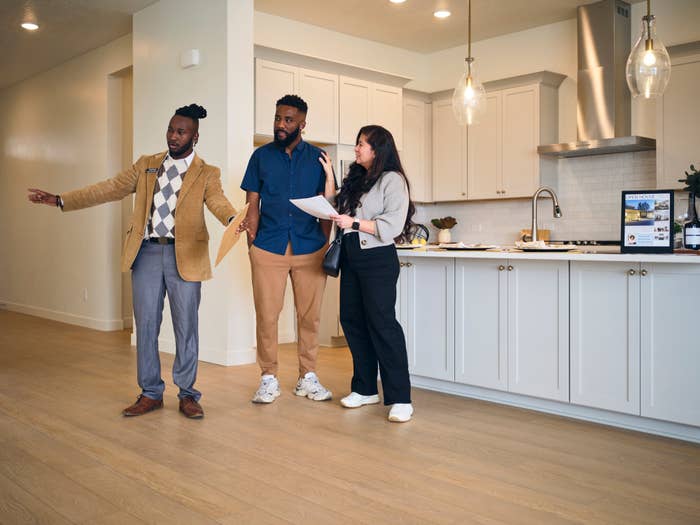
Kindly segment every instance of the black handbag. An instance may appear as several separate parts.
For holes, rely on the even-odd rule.
[[[334,240],[330,244],[324,256],[322,266],[324,272],[331,277],[337,277],[340,272],[340,266],[341,248],[343,233],[336,228],[336,235]]]

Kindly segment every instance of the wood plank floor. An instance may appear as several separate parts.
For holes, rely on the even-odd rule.
[[[293,396],[297,365],[293,347],[285,346],[281,353],[282,396],[271,406],[254,405],[249,400],[258,383],[258,366],[222,367],[201,362],[198,385],[207,417],[197,422],[178,414],[176,392],[170,377],[172,355],[161,354],[166,385],[165,409],[137,418],[121,418],[120,411],[136,397],[135,354],[126,332],[99,332],[0,310],[0,523],[173,524],[303,523],[308,524],[364,523],[517,524],[579,523],[700,524],[700,447],[689,443],[560,418],[529,411],[414,389],[415,420],[407,424],[388,423],[383,405],[347,411],[337,402],[348,390],[352,362],[346,348],[321,350],[319,377],[335,394],[331,402],[315,402]]]

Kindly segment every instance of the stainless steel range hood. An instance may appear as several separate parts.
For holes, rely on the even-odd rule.
[[[576,157],[657,149],[655,139],[631,135],[631,99],[625,76],[625,64],[630,51],[630,4],[621,0],[603,0],[596,3],[578,7],[578,27],[577,142],[543,145],[538,147],[538,154],[557,157]]]

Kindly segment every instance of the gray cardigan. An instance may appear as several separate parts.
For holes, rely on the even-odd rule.
[[[408,211],[409,203],[408,189],[403,177],[399,173],[391,171],[383,173],[371,189],[361,197],[359,206],[356,211],[356,218],[360,220],[374,220],[376,224],[376,231],[375,235],[359,231],[360,244],[362,249],[367,249],[394,244],[394,238],[400,235],[403,229]],[[351,233],[352,229],[344,229],[344,233]]]

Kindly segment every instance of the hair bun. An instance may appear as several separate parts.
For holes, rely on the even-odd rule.
[[[174,114],[184,116],[194,119],[201,119],[206,118],[207,114],[206,109],[202,106],[192,103],[192,104],[178,108]]]

